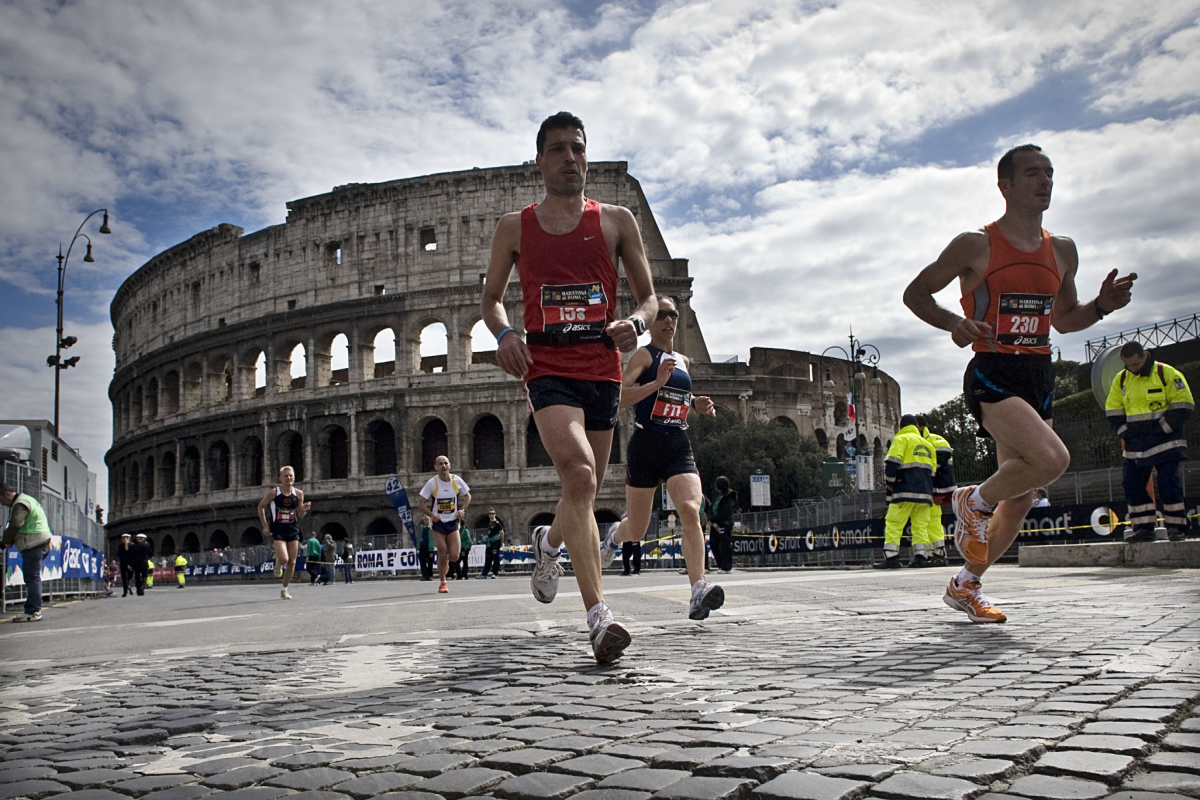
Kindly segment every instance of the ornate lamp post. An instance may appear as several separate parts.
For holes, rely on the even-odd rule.
[[[854,444],[848,448],[847,457],[851,458],[856,454],[860,435],[858,401],[861,395],[858,389],[860,383],[865,386],[868,381],[865,366],[872,366],[872,375],[868,382],[873,386],[879,386],[883,383],[878,374],[877,364],[880,358],[880,351],[873,344],[865,343],[855,337],[851,328],[849,339],[849,350],[839,345],[834,345],[825,349],[820,355],[825,377],[822,388],[831,392],[835,386],[831,374],[831,369],[825,360],[826,354],[833,350],[839,351],[844,356],[843,360],[853,367],[851,375],[851,396],[855,407],[854,430]],[[855,486],[859,483],[856,477]]]
[[[54,355],[47,358],[47,366],[55,369],[54,422],[54,433],[59,436],[60,382],[62,370],[76,365],[80,359],[79,355],[65,360],[61,358],[61,352],[77,343],[77,337],[71,336],[64,337],[63,326],[63,304],[65,271],[75,241],[81,237],[87,240],[87,251],[83,261],[90,263],[94,262],[91,239],[81,230],[89,219],[97,214],[103,214],[103,219],[98,233],[110,234],[107,209],[99,209],[88,215],[80,225],[67,248],[66,255],[63,255],[61,241],[58,257],[58,279],[56,303],[57,308],[56,351]]]

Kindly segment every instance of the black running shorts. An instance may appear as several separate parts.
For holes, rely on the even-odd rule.
[[[987,438],[991,435],[983,428],[981,403],[997,403],[1012,396],[1026,401],[1044,419],[1051,419],[1055,376],[1050,355],[1018,355],[979,353],[970,361],[964,377],[964,396],[970,412],[979,425],[978,436]]]
[[[674,475],[698,473],[689,438],[683,430],[672,430],[665,433],[653,433],[640,428],[634,430],[629,442],[626,456],[627,466],[626,485],[635,488],[653,488]]]
[[[432,522],[431,528],[433,532],[445,535],[459,532],[460,527],[460,521],[456,519],[448,522],[438,519]]]
[[[545,376],[527,382],[525,387],[531,411],[537,411],[554,405],[563,405],[582,409],[584,413],[584,426],[586,430],[611,430],[617,426],[621,384],[609,381],[587,381],[555,376]]]

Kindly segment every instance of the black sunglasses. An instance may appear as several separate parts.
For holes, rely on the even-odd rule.
[[[673,310],[660,310],[657,312],[656,321],[661,321],[667,318],[677,319],[679,316],[679,311],[671,309]]]

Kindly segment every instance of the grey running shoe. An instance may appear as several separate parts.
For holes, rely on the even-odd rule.
[[[605,537],[601,542],[599,551],[600,557],[600,567],[602,571],[611,565],[617,553],[621,550],[621,546],[614,543],[613,538],[621,522],[614,522],[609,525],[607,533]]]
[[[689,607],[689,619],[696,620],[702,620],[707,618],[712,610],[718,609],[724,604],[725,595],[722,586],[702,580],[693,587]]]
[[[603,614],[595,623],[590,625],[590,639],[596,661],[601,664],[611,663],[621,657],[631,640],[630,634],[619,623],[615,622],[610,611],[606,608]]]
[[[27,623],[38,622],[42,620],[42,613],[40,610],[30,614],[20,615],[11,620],[15,623]]]
[[[540,526],[534,529],[533,546],[536,559],[531,578],[531,590],[533,595],[539,602],[548,604],[553,602],[557,594],[559,580],[565,570],[558,564],[558,556],[544,552],[541,543],[550,530],[549,526]]]

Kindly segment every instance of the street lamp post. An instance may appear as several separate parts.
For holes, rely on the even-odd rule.
[[[54,355],[47,358],[47,365],[55,370],[54,408],[54,435],[59,436],[60,390],[61,371],[77,364],[81,357],[77,356],[66,359],[61,359],[61,352],[77,343],[77,337],[71,336],[64,337],[63,324],[63,305],[65,272],[74,243],[81,237],[87,240],[87,250],[83,261],[90,263],[94,262],[91,239],[81,230],[90,218],[98,214],[103,214],[103,219],[98,233],[110,234],[107,209],[99,209],[88,215],[80,225],[68,246],[66,254],[63,254],[61,242],[58,257],[58,279],[56,301],[57,308],[56,351]]]
[[[860,430],[858,402],[860,396],[857,386],[868,381],[864,366],[872,366],[872,375],[870,385],[881,386],[883,381],[879,378],[877,365],[880,358],[880,351],[873,344],[865,343],[855,337],[851,328],[849,339],[849,350],[839,345],[834,345],[827,348],[820,354],[821,362],[824,369],[824,377],[823,388],[830,392],[835,385],[832,379],[830,366],[825,363],[826,354],[833,350],[839,351],[853,368],[851,375],[851,397],[855,408],[854,429],[854,443],[846,457],[851,458],[856,454],[859,442]],[[855,488],[860,484],[856,471]]]

